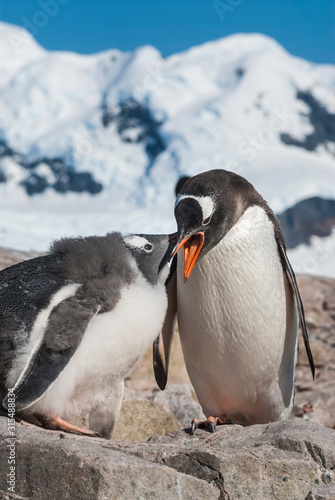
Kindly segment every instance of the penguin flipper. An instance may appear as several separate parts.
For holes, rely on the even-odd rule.
[[[95,317],[100,308],[94,311],[86,309],[74,296],[59,304],[57,314],[50,314],[49,321],[38,346],[34,349],[11,392],[15,395],[15,406],[16,410],[22,410],[29,407],[38,401],[53,384],[69,362],[79,345],[90,321]],[[58,319],[63,317],[63,310],[62,306],[69,307],[70,304],[71,310],[71,318],[67,323],[65,329],[63,322]],[[8,408],[8,396],[2,402],[3,408]]]
[[[162,330],[159,334],[153,345],[153,363],[156,382],[161,390],[165,389],[167,381],[171,347],[173,339],[175,325],[177,314],[177,287],[176,256],[172,263],[170,275],[166,283],[166,287],[168,299],[168,306]]]
[[[315,367],[313,357],[310,346],[307,328],[306,325],[303,305],[293,269],[288,259],[285,247],[283,243],[277,239],[277,243],[282,263],[287,277],[292,289],[295,296],[299,317],[299,320],[302,331],[303,339],[309,363],[313,378],[315,378]]]

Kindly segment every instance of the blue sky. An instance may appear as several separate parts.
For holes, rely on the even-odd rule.
[[[132,50],[140,45],[149,44],[156,46],[165,56],[184,50],[192,46],[238,32],[258,32],[266,34],[276,39],[291,53],[312,61],[323,63],[335,63],[335,0],[154,0],[0,0],[0,20],[20,25],[28,25],[39,43],[49,50],[71,50],[83,53],[92,53],[111,48],[117,48],[123,50]]]

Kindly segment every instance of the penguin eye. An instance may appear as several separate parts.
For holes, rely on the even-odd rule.
[[[204,225],[208,225],[211,220],[211,216],[207,217],[207,218],[203,220],[202,224]]]
[[[152,249],[152,245],[148,243],[144,246],[144,249],[148,252],[150,252]]]

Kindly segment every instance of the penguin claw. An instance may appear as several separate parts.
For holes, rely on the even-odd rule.
[[[221,425],[235,425],[235,424],[231,419],[227,418],[226,420],[221,423]]]
[[[234,423],[231,419],[225,418],[221,419],[220,417],[215,417],[209,416],[206,420],[202,421],[196,418],[193,419],[191,423],[191,435],[193,435],[196,428],[207,428],[210,433],[211,433],[215,432],[217,425],[234,425]]]
[[[99,433],[94,431],[90,431],[92,432],[92,436],[95,437],[102,438],[103,436]]]
[[[191,435],[193,435],[195,430],[196,429],[205,425],[205,421],[202,421],[196,418],[194,418],[191,423]]]
[[[216,429],[216,425],[211,421],[208,421],[207,419],[206,424],[206,426],[209,430],[212,434]]]

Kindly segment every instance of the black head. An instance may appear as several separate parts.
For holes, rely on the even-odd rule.
[[[267,211],[271,212],[265,201],[248,181],[242,177],[231,172],[223,170],[212,170],[192,177],[184,184],[176,201],[175,210],[175,215],[178,227],[178,241],[176,251],[184,245],[185,263],[184,281],[188,278],[198,258],[204,255],[216,245],[229,231],[249,206],[260,205]]]
[[[189,176],[183,176],[178,179],[178,180],[175,187],[175,195],[178,196],[184,185],[190,178]]]
[[[124,237],[123,240],[125,245],[131,252],[136,261],[138,267],[141,272],[148,282],[154,285],[160,282],[164,283],[168,275],[169,270],[167,265],[171,257],[172,251],[175,244],[175,240],[173,241],[169,235],[157,235],[133,234]]]

